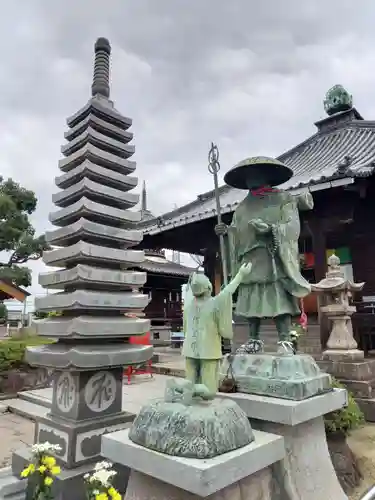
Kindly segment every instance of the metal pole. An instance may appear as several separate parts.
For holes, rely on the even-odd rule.
[[[217,218],[218,225],[222,223],[220,202],[218,181],[218,177],[217,175],[220,169],[219,154],[218,147],[212,142],[208,157],[209,163],[208,168],[209,172],[213,175],[216,204]],[[220,253],[222,265],[223,279],[223,284],[226,286],[228,283],[228,274],[226,254],[225,247],[224,238],[223,234],[219,236],[220,246]]]
[[[362,500],[374,500],[375,498],[375,485],[374,485],[359,499]]]

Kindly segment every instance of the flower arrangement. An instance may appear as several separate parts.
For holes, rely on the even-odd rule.
[[[289,331],[290,340],[293,346],[294,352],[296,353],[298,349],[298,340],[300,336],[306,333],[307,329],[304,325],[298,322],[299,323],[293,323],[290,332]]]
[[[104,461],[96,464],[93,473],[84,475],[84,479],[86,486],[87,496],[88,500],[121,500],[121,494],[113,487],[112,482],[116,472],[112,468],[112,464],[108,462]]]
[[[52,499],[51,489],[54,479],[61,471],[60,467],[56,463],[55,458],[49,454],[55,452],[62,450],[59,445],[53,445],[47,442],[40,444],[34,444],[31,449],[32,455],[32,460],[28,466],[21,472],[21,478],[29,478],[31,475],[35,481],[33,484],[33,489],[32,500],[45,500]]]

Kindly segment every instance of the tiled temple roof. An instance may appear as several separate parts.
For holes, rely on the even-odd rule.
[[[296,193],[307,189],[311,191],[353,183],[355,177],[365,177],[373,174],[375,167],[375,121],[365,121],[355,108],[344,110],[315,123],[319,131],[306,140],[277,158],[293,170],[294,175],[290,180],[280,187]],[[145,234],[151,235],[166,231],[176,227],[216,216],[216,206],[214,190],[197,196],[196,200],[152,220],[144,221],[141,226]],[[220,200],[223,213],[232,212],[244,196],[244,191],[236,189],[223,185],[220,189]]]
[[[145,260],[141,264],[137,265],[137,268],[143,271],[147,271],[148,273],[152,273],[184,277],[190,276],[196,269],[185,266],[181,264],[170,261],[167,259],[163,259],[154,257],[150,257],[146,256]]]

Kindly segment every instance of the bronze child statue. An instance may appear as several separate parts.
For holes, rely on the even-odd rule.
[[[309,283],[301,276],[298,246],[298,240],[300,233],[300,223],[298,209],[313,209],[313,200],[310,193],[297,196],[274,188],[290,179],[294,173],[278,160],[265,157],[257,157],[244,160],[227,172],[224,178],[226,184],[238,189],[248,190],[248,194],[235,210],[231,225],[220,224],[215,227],[216,234],[225,235],[230,256],[231,270],[230,275],[234,275],[243,263],[252,263],[252,269],[243,283],[239,285],[236,309],[236,314],[248,319],[250,339],[259,340],[259,331],[262,318],[273,318],[281,341],[288,341],[291,328],[292,317],[300,314],[299,300],[309,294],[311,290]]]
[[[218,389],[219,381],[219,363],[222,357],[221,338],[231,339],[233,335],[232,320],[232,296],[242,281],[246,280],[250,273],[252,267],[251,263],[243,263],[232,280],[217,296],[211,297],[212,286],[209,280],[204,274],[194,272],[189,281],[184,303],[183,326],[185,339],[182,351],[182,355],[186,358],[186,378],[194,384],[202,384],[208,388],[210,394],[215,395]]]

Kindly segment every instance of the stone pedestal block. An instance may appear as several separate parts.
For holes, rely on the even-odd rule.
[[[284,437],[286,453],[285,457],[280,463],[273,465],[273,475],[278,484],[279,490],[284,492],[283,499],[292,500],[348,500],[339,483],[331,461],[327,445],[324,424],[323,415],[347,405],[347,394],[345,390],[335,390],[335,391],[302,401],[293,401],[239,393],[231,394],[221,394],[221,398],[231,398],[247,413],[253,428],[279,435]]]
[[[339,361],[360,361],[364,359],[364,352],[358,349],[350,349],[346,350],[336,349],[329,349],[322,352],[322,360]]]
[[[227,375],[232,370],[239,391],[243,393],[263,395],[293,400],[302,400],[331,390],[331,377],[326,373],[322,373],[315,361],[310,355],[298,354],[255,353],[253,354],[243,353],[236,354],[225,357],[220,368],[220,378],[224,379]]]
[[[364,353],[355,349],[354,357],[350,357],[354,354],[349,351],[341,351],[340,356],[337,352],[325,351],[325,355],[321,361],[318,361],[319,366],[325,371],[333,376],[340,382],[344,384],[352,393],[355,399],[364,413],[366,421],[375,422],[375,359],[367,359],[361,358],[359,353]]]
[[[282,437],[259,431],[254,432],[255,438],[254,442],[240,449],[209,459],[193,459],[177,457],[159,453],[140,446],[132,442],[128,436],[128,431],[122,431],[106,435],[102,442],[102,455],[111,461],[128,466],[131,470],[125,500],[192,500],[200,498],[219,499],[230,499],[235,498],[239,500],[251,499],[268,500],[280,497],[274,495],[274,484],[271,467],[275,463],[279,462],[284,456],[284,441]]]

